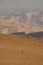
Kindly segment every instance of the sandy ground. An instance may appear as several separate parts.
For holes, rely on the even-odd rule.
[[[36,38],[28,37],[20,36],[6,35],[0,35],[0,65],[43,65],[43,38]]]

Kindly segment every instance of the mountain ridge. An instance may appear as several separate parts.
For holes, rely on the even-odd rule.
[[[10,12],[10,10],[4,10],[2,13],[3,14],[1,15],[0,16],[1,16],[0,19],[0,33],[5,34],[9,34],[15,32],[29,32],[27,33],[36,32],[43,31],[43,11],[34,10],[36,11],[31,10],[27,11],[29,10],[22,10],[18,11],[20,10],[15,10],[14,12],[13,8]],[[4,11],[4,15],[3,13]],[[5,13],[5,11],[6,11],[6,12]],[[1,13],[1,11],[0,13],[1,14]],[[14,13],[15,12],[17,13]],[[6,14],[7,14],[7,15],[6,16]]]

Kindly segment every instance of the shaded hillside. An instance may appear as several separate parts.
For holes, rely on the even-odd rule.
[[[35,33],[31,33],[27,34],[28,36],[37,37],[43,37],[43,32],[33,32]]]
[[[25,32],[15,32],[11,34],[20,35],[25,35]]]
[[[37,37],[43,37],[43,32],[38,32],[30,33],[26,34],[25,32],[16,32],[11,34],[20,35],[28,36]]]

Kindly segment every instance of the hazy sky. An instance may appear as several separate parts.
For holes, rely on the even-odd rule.
[[[41,8],[43,9],[43,0],[0,0],[0,8],[24,8],[31,9],[31,8],[33,9],[36,8],[34,9]]]

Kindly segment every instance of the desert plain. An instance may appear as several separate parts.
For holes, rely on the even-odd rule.
[[[1,34],[0,35],[0,65],[43,65],[43,38],[37,38],[25,36],[19,36],[17,35],[18,36],[14,35],[7,34],[9,35],[5,34],[7,35]]]

